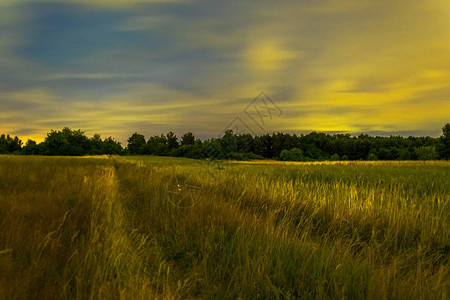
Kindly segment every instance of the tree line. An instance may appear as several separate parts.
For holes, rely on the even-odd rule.
[[[332,134],[313,132],[305,135],[289,134],[280,132],[255,136],[248,134],[237,134],[230,130],[225,131],[222,137],[203,140],[197,139],[192,132],[187,132],[179,139],[172,131],[166,134],[156,135],[146,139],[144,135],[136,132],[129,137],[125,147],[113,137],[102,139],[100,134],[94,134],[91,138],[87,137],[83,131],[66,128],[48,133],[44,141],[39,144],[32,140],[28,140],[24,146],[18,136],[12,137],[3,133],[0,137],[0,154],[43,155],[54,155],[71,156],[116,154],[121,155],[149,155],[183,157],[201,159],[226,159],[243,160],[268,158],[286,161],[354,160],[421,160],[450,159],[450,122],[442,128],[443,134],[437,138],[430,137],[374,136],[363,134],[356,136],[348,134]]]

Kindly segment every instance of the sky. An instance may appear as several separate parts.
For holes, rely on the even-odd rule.
[[[277,132],[306,133],[313,131],[353,134],[439,136],[443,125],[450,121],[450,0],[298,0],[294,1],[132,0],[42,0],[0,0],[0,132],[42,142],[48,132],[66,127],[80,129],[90,136],[98,132],[104,137],[112,136],[123,142],[136,131],[148,137],[172,131],[180,136],[190,130],[201,138],[219,136],[226,129],[257,134]]]

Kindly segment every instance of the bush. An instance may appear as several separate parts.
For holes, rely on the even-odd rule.
[[[332,155],[330,159],[332,161],[339,161],[340,160],[340,156],[336,153]]]
[[[415,149],[415,153],[417,157],[418,160],[434,160],[438,158],[438,154],[436,150],[436,147],[432,146],[424,146]]]
[[[279,159],[283,161],[304,161],[306,160],[300,148],[293,148],[290,150],[282,150],[280,154],[280,158]]]
[[[368,161],[373,161],[378,160],[378,158],[376,154],[372,153],[370,153],[367,158]]]

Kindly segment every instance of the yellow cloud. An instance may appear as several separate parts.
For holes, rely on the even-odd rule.
[[[301,54],[297,51],[291,50],[278,44],[276,41],[256,41],[249,46],[244,55],[244,59],[249,67],[253,70],[260,71],[275,71],[280,69],[286,63],[292,60],[300,58]]]

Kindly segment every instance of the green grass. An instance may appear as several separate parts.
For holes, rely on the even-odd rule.
[[[450,284],[449,276],[450,162],[360,162],[326,163],[230,162],[220,166],[212,162],[163,157],[86,157],[80,158],[0,156],[0,299],[49,298],[120,298],[131,299],[230,298],[259,299],[276,298],[329,299],[448,299]]]

